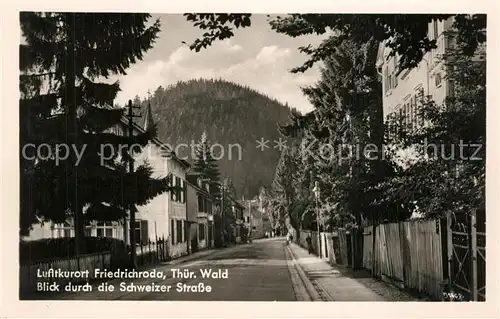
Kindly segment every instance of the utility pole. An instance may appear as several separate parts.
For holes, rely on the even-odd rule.
[[[316,213],[317,233],[317,239],[318,257],[322,258],[321,257],[321,250],[320,231],[320,221],[319,214],[320,212],[319,207],[320,189],[319,184],[316,180],[313,190],[313,191],[315,195],[316,203]]]
[[[133,110],[134,108],[138,109],[139,107],[133,105],[131,99],[128,102],[128,135],[130,139],[128,147],[129,157],[129,173],[134,173],[134,162],[132,150],[133,126],[133,118],[141,116],[137,115],[133,115]],[[136,259],[136,249],[135,226],[135,209],[136,209],[134,204],[130,204],[129,207],[130,220],[129,229],[130,233],[129,238],[130,238],[131,256],[131,266],[134,270],[137,268]]]
[[[251,205],[251,200],[248,200],[248,213],[249,219],[248,217],[249,225],[249,238],[250,240],[253,232],[252,216]]]
[[[225,243],[225,238],[224,234],[225,226],[225,217],[224,200],[225,192],[224,185],[222,182],[221,187],[221,237],[224,245]]]

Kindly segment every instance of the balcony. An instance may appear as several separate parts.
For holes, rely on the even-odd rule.
[[[209,218],[207,217],[212,215],[212,213],[207,212],[203,212],[199,211],[197,214],[197,217],[200,218]]]

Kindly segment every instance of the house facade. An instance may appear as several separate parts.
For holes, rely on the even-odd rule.
[[[428,96],[434,100],[437,105],[442,105],[447,97],[453,92],[453,84],[446,78],[444,56],[453,46],[453,42],[449,34],[453,24],[453,17],[442,21],[434,21],[428,24],[428,35],[431,40],[436,40],[436,48],[426,53],[420,63],[415,68],[399,72],[397,65],[399,60],[398,56],[388,58],[390,50],[384,43],[380,44],[377,59],[377,69],[382,78],[383,93],[383,116],[386,123],[395,118],[401,119],[400,124],[410,130],[414,130],[425,125],[424,120],[419,114],[421,107],[421,99]],[[402,168],[407,167],[416,161],[416,155],[413,148],[396,150],[398,157],[397,161]],[[397,133],[396,127],[388,126],[390,134]]]
[[[187,197],[188,201],[187,212],[187,220],[190,226],[189,235],[190,233],[190,252],[194,252],[201,249],[210,248],[214,248],[214,221],[213,214],[214,200],[210,193],[210,185],[201,179],[197,174],[190,174],[187,178]]]
[[[157,196],[144,206],[137,206],[135,225],[130,225],[130,219],[114,222],[106,222],[86,221],[85,236],[108,237],[122,240],[130,245],[129,230],[133,227],[137,243],[150,241],[155,242],[159,239],[169,240],[169,252],[172,258],[187,254],[188,250],[186,184],[186,174],[190,166],[187,162],[179,158],[158,139],[154,139],[145,146],[140,154],[135,156],[135,163],[136,167],[147,161],[153,167],[153,178],[169,177],[171,185],[179,187],[173,191],[163,193]],[[35,225],[29,235],[22,240],[35,240],[43,238],[74,237],[75,235],[72,219],[62,224],[47,223]],[[150,106],[147,106],[145,119],[142,125],[133,123],[133,134],[145,133],[149,125],[153,125]],[[121,124],[111,129],[114,134],[128,134],[128,120],[124,117]]]
[[[390,51],[383,42],[380,46],[377,59],[377,68],[382,76],[383,92],[383,111],[385,120],[392,114],[399,114],[403,116],[407,122],[415,125],[421,125],[415,115],[418,105],[418,97],[422,95],[429,96],[438,104],[442,104],[445,99],[453,90],[452,85],[446,78],[443,58],[445,54],[453,45],[452,41],[446,33],[451,30],[453,22],[453,17],[443,21],[435,21],[429,24],[428,32],[430,40],[436,40],[436,48],[426,53],[419,65],[415,68],[398,73],[397,65],[399,57],[388,57]]]
[[[244,209],[244,204],[241,203],[233,198],[230,198],[230,199],[232,203],[232,211],[234,218],[235,222],[234,227],[234,234],[236,243],[240,243],[242,241],[242,237],[244,237],[245,228],[243,215]]]
[[[244,221],[248,228],[250,232],[250,236],[253,238],[260,238],[264,236],[263,223],[262,216],[262,212],[260,209],[259,200],[246,200],[244,203],[246,207],[245,208],[243,217]]]
[[[428,24],[428,33],[429,39],[436,40],[436,48],[424,54],[422,61],[415,68],[398,72],[398,56],[389,58],[389,50],[384,43],[380,44],[377,59],[377,69],[382,78],[383,96],[383,111],[384,121],[388,124],[392,118],[400,118],[399,125],[411,131],[426,125],[425,121],[419,113],[422,106],[421,100],[425,97],[431,98],[438,105],[443,105],[447,97],[453,94],[453,84],[446,78],[445,55],[454,46],[453,39],[449,36],[454,20],[452,16],[451,18],[441,21],[434,21]],[[402,168],[406,168],[416,162],[418,157],[413,146],[402,149],[395,149],[397,156],[396,161]],[[397,128],[387,124],[388,134],[398,134]],[[421,215],[417,208],[411,217],[416,218]],[[390,149],[393,145],[385,145]]]

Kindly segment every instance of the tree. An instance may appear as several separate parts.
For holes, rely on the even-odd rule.
[[[196,145],[195,154],[196,158],[194,163],[193,168],[195,172],[199,173],[201,178],[209,180],[211,185],[211,189],[212,193],[216,196],[220,196],[220,173],[217,165],[217,161],[213,158],[211,146],[209,141],[208,141],[206,132],[203,132],[201,136],[200,142]]]
[[[279,214],[289,217],[291,225],[297,230],[299,227],[298,217],[291,214],[292,206],[295,199],[294,179],[294,175],[297,170],[297,165],[296,158],[294,158],[294,153],[291,148],[285,148],[282,152],[276,170],[275,177],[271,186],[271,197],[268,201],[273,210],[281,213]]]
[[[311,56],[303,65],[292,70],[292,72],[304,72],[316,63],[333,54],[341,43],[347,40],[365,42],[372,38],[379,42],[386,41],[386,45],[391,49],[391,56],[398,54],[401,58],[399,62],[400,71],[416,67],[423,57],[425,53],[436,47],[436,41],[428,36],[428,23],[438,20],[443,20],[452,16],[452,14],[291,14],[284,17],[278,17],[270,20],[270,26],[274,31],[294,37],[311,34],[322,35],[333,29],[333,34],[315,48],[308,46],[298,48],[302,52]],[[227,39],[234,36],[234,29],[251,27],[251,14],[199,14],[187,13],[185,18],[194,25],[204,31],[203,36],[189,45],[190,49],[198,51],[211,45],[214,41]],[[464,43],[463,50],[464,54],[473,55],[479,44],[486,42],[486,14],[460,14],[455,16],[454,26],[458,31],[457,41]]]
[[[131,138],[114,132],[114,128],[122,125],[123,110],[110,107],[119,89],[119,83],[108,84],[97,82],[98,77],[107,77],[111,74],[126,74],[125,70],[151,48],[159,31],[159,20],[147,27],[148,14],[86,13],[46,13],[22,12],[20,16],[22,33],[27,43],[20,46],[20,116],[22,120],[20,135],[21,149],[25,151],[21,157],[21,233],[26,234],[33,223],[40,221],[64,222],[68,217],[74,220],[78,254],[84,251],[82,238],[85,220],[113,221],[125,217],[127,208],[143,205],[160,193],[169,190],[166,179],[151,179],[152,169],[147,163],[138,167],[133,173],[127,171],[126,164],[135,154],[118,146],[136,144],[143,146],[157,134],[155,128]],[[36,148],[48,144],[49,154],[36,154]],[[104,155],[103,144],[114,151]],[[82,154],[74,154],[76,149]]]

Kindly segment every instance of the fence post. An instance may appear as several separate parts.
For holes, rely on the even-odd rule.
[[[152,261],[153,255],[152,257],[153,253],[152,255],[151,241],[149,239],[148,242],[148,255],[150,256],[149,258],[149,262],[152,263],[153,263],[153,259]]]
[[[144,266],[144,245],[142,241],[140,242],[141,254],[141,261]]]
[[[471,293],[472,301],[477,301],[477,243],[477,228],[476,213],[475,209],[472,209],[470,217],[470,230],[469,235],[471,236],[470,241],[470,253],[471,259],[470,257],[471,267]]]
[[[376,271],[376,234],[377,226],[374,221],[372,225],[372,276],[375,277],[376,277],[377,272]]]
[[[446,216],[446,221],[447,243],[447,256],[448,264],[447,262],[448,268],[448,280],[449,292],[452,293],[454,289],[453,288],[453,263],[452,265],[453,259],[453,245],[452,226],[451,228],[452,221],[451,212],[448,212]]]

